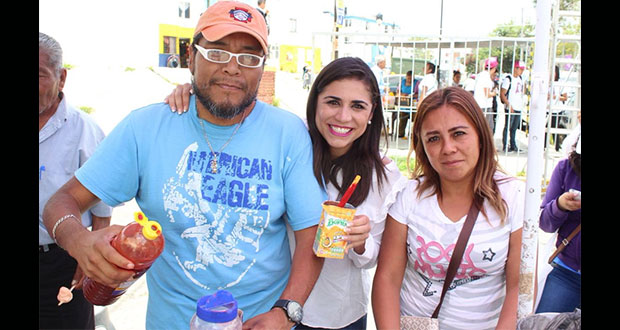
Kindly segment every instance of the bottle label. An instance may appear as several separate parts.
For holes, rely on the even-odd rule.
[[[121,283],[118,287],[117,286],[113,292],[113,295],[118,295],[126,291],[136,280],[137,279],[132,279],[131,280]]]
[[[118,287],[117,286],[113,292],[113,295],[118,295],[125,292],[131,285],[135,282],[144,274],[145,274],[148,268],[146,269],[140,270],[133,275],[128,281],[121,283]]]

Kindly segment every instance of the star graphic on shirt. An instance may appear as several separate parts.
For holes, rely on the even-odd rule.
[[[497,254],[491,250],[491,248],[487,249],[489,250],[483,251],[484,256],[483,256],[482,260],[485,260],[492,261],[493,257]]]

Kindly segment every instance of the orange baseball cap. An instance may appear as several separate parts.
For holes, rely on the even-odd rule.
[[[266,55],[268,52],[268,46],[267,37],[268,33],[266,23],[261,13],[256,9],[246,3],[234,1],[219,1],[212,5],[201,15],[194,32],[194,36],[201,32],[204,38],[209,41],[216,41],[233,33],[240,32],[246,33],[251,35],[258,40]]]

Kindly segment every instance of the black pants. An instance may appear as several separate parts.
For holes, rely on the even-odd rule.
[[[399,119],[398,136],[400,138],[405,136],[406,127],[408,123],[408,120],[410,116],[410,112],[399,112],[399,116],[398,114]],[[397,114],[398,113],[394,112],[392,114],[392,123],[395,123]],[[413,125],[413,122],[415,118],[416,113],[414,111],[413,113],[413,117],[411,120],[411,125]],[[393,133],[396,130],[392,129]]]
[[[551,128],[566,128],[566,127],[562,121],[564,114],[562,113],[552,113],[551,116]],[[563,141],[566,136],[565,134],[552,134],[552,135],[554,139],[555,149],[556,151],[560,151],[561,145]],[[547,143],[548,139],[547,134],[545,129],[545,135],[544,144],[545,148],[547,147]]]
[[[39,329],[94,329],[94,309],[92,304],[85,299],[81,290],[75,289],[72,291],[73,295],[73,299],[68,303],[58,306],[57,295],[61,286],[71,288],[71,282],[77,266],[77,262],[64,250],[54,245],[48,252],[39,252]]]

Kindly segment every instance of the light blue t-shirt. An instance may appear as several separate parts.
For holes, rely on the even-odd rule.
[[[286,285],[290,271],[291,258],[284,217],[285,212],[294,231],[318,224],[322,202],[328,198],[313,176],[311,140],[302,120],[294,114],[259,101],[218,158],[218,173],[212,174],[210,163],[212,156],[200,124],[201,120],[216,153],[231,136],[236,126],[223,127],[211,124],[197,117],[195,96],[191,96],[188,114],[180,116],[171,112],[167,104],[157,103],[132,111],[104,140],[91,158],[76,174],[77,179],[94,194],[111,206],[134,198],[147,217],[161,223],[165,240],[164,251],[146,274],[149,293],[146,324],[147,329],[187,329],[199,298],[223,288],[231,292],[244,312],[244,321],[269,310],[280,295]]]

